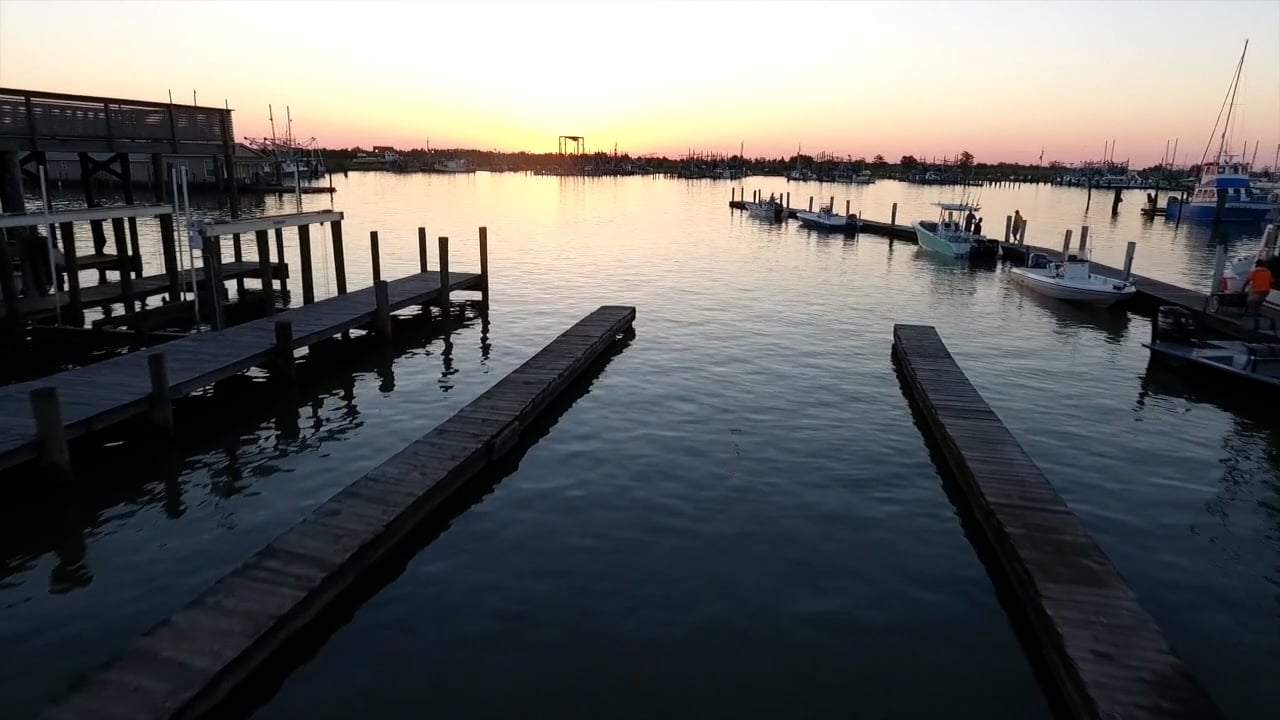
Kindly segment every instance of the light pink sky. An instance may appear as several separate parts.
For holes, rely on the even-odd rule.
[[[0,86],[140,99],[189,101],[194,88],[201,104],[231,103],[239,136],[268,134],[267,105],[273,104],[279,121],[290,106],[296,134],[330,147],[379,144],[553,151],[560,134],[584,135],[589,148],[675,155],[693,149],[734,153],[743,141],[748,155],[784,156],[796,151],[861,155],[953,155],[966,148],[983,161],[1035,161],[1043,146],[1045,161],[1098,159],[1106,141],[1116,140],[1115,158],[1145,165],[1160,162],[1167,140],[1179,139],[1178,160],[1199,161],[1247,34],[1250,44],[1232,135],[1234,146],[1261,141],[1257,165],[1270,165],[1280,139],[1280,2],[992,2],[988,3],[832,2],[411,2],[71,2],[4,0],[0,4]]]

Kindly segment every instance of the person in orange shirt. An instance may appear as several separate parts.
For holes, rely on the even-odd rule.
[[[1256,260],[1254,269],[1250,273],[1242,289],[1248,293],[1246,303],[1246,314],[1260,314],[1261,308],[1272,287],[1272,275],[1270,271],[1262,260]]]

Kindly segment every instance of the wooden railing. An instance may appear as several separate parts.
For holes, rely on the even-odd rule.
[[[20,140],[37,150],[43,140],[74,141],[79,140],[96,141],[110,145],[113,150],[126,151],[136,143],[169,143],[177,153],[179,146],[207,145],[218,149],[234,139],[230,110],[225,109],[29,91],[0,88],[0,138]]]

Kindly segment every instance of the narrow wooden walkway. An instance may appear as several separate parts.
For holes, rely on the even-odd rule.
[[[884,222],[865,219],[860,217],[860,223],[858,227],[858,233],[869,233],[886,237],[913,242],[917,241],[914,227],[910,225],[900,225]],[[746,201],[738,200],[731,200],[730,208],[742,210],[746,210]],[[795,218],[800,210],[793,208],[787,208],[787,218]]]
[[[372,322],[376,314],[374,289],[370,287],[216,332],[202,333],[40,379],[0,388],[0,471],[35,457],[39,448],[30,396],[37,387],[54,386],[58,391],[68,440],[101,429],[148,410],[151,394],[148,355],[164,352],[172,397],[176,398],[269,360],[275,353],[275,321],[287,319],[292,323],[294,349],[308,346],[317,341]],[[389,308],[393,311],[437,299],[441,274],[432,271],[388,282]],[[449,273],[450,290],[478,289],[482,276],[466,273]]]
[[[260,669],[291,639],[303,633],[324,608],[372,566],[451,493],[513,446],[524,429],[634,322],[635,308],[604,306],[588,315],[463,409],[316,509],[310,516],[280,536],[174,616],[147,632],[135,645],[91,677],[70,698],[45,715],[51,719],[190,718],[217,716],[220,704]]]
[[[915,403],[927,420],[929,434],[937,441],[999,561],[1000,571],[1014,589],[1035,635],[1038,651],[1067,704],[1070,718],[1123,718],[1127,720],[1212,720],[1225,717],[1170,648],[1159,628],[1143,609],[1114,566],[1038,468],[965,376],[931,326],[895,325],[893,350]]]

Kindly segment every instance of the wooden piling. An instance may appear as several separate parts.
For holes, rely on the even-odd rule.
[[[69,297],[68,309],[70,314],[79,320],[83,313],[77,254],[74,239],[73,222],[62,222],[60,226],[60,233],[63,245],[64,265],[67,281],[67,289]],[[77,321],[70,324],[81,324]]]
[[[440,307],[444,310],[446,319],[448,318],[449,302],[449,281],[448,276],[449,272],[448,239],[445,235],[438,238],[439,270],[439,299]]]
[[[221,295],[223,288],[221,269],[221,256],[220,241],[218,236],[202,236],[202,259],[204,271],[205,283],[208,289],[209,305],[209,320],[213,330],[220,330],[224,328],[223,318],[222,299]],[[199,291],[195,301],[199,303]]]
[[[0,229],[0,294],[2,294],[6,311],[5,318],[12,344],[16,346],[25,338],[25,327],[19,294],[13,271],[13,260],[6,231]]]
[[[731,204],[735,201],[736,197],[736,188],[731,187]],[[421,227],[420,230],[422,229]]]
[[[275,369],[281,379],[292,382],[295,372],[295,362],[293,350],[293,338],[292,323],[289,319],[275,321],[274,325],[275,347]]]
[[[483,226],[480,230],[480,308],[481,312],[489,312],[489,228]]]
[[[336,288],[337,295],[347,294],[347,288],[344,258],[342,222],[336,219],[331,226],[331,232]]]
[[[1119,205],[1122,201],[1121,192],[1121,188],[1115,188],[1113,198],[1111,211],[1112,215],[1118,214]]]
[[[380,247],[378,231],[370,231],[370,238],[371,266],[373,283],[376,283],[381,280],[380,255]]]
[[[130,327],[134,326],[133,319],[136,309],[133,289],[132,262],[128,251],[123,218],[113,218],[111,221],[118,261],[118,269],[120,276],[120,288],[126,315],[130,322]]]
[[[425,227],[418,227],[418,245],[420,265],[420,273],[428,273],[427,231]]]
[[[1025,218],[1020,227],[1019,233],[1018,244],[1021,245],[1025,245],[1026,237],[1026,233],[1028,224]]]
[[[891,218],[890,225],[896,225],[896,218],[898,206],[898,202],[894,202],[892,206],[891,213]]]
[[[388,283],[382,279],[374,282],[374,291],[376,312],[375,321],[375,331],[385,337],[390,337],[391,331],[391,324],[389,302],[389,292]]]
[[[269,236],[267,230],[263,229],[255,232],[259,270],[266,315],[276,315],[275,297],[271,273]]]
[[[161,239],[161,244],[164,268],[168,286],[168,298],[171,303],[180,301],[182,284],[178,260],[174,222],[173,214],[158,215]],[[164,183],[159,183],[162,187]]]
[[[1123,269],[1123,279],[1128,280],[1131,276],[1131,270],[1136,249],[1136,241],[1130,241],[1127,243]]]
[[[300,262],[301,264],[303,304],[310,304],[315,302],[314,284],[310,229],[309,225],[301,225],[297,228],[298,236]]]
[[[1072,235],[1073,231],[1069,229],[1065,231],[1065,233],[1062,250],[1062,260],[1066,261],[1070,253]]]
[[[813,211],[813,196],[809,197],[808,207],[808,211],[811,212]]]
[[[72,476],[70,456],[57,388],[53,386],[44,386],[32,390],[30,394],[30,402],[40,444],[40,462],[46,472],[63,481],[69,480]]]
[[[243,251],[240,232],[233,234],[233,258],[234,262],[239,263],[243,261]],[[243,277],[239,276],[236,279],[236,286],[238,295],[243,296],[245,288]]]
[[[1084,254],[1087,248],[1087,243],[1089,231],[1089,226],[1082,225],[1078,243],[1078,250],[1080,257],[1084,258]]]
[[[845,215],[847,216],[851,214],[851,201],[850,199],[846,199],[846,210]]]
[[[830,199],[828,207],[829,207],[832,212],[834,212],[834,196],[831,196]]]
[[[1004,234],[1004,243],[1010,243],[1011,239],[1013,217],[1007,214],[1006,219]]]
[[[788,211],[791,209],[790,202],[790,193],[788,190],[785,195],[785,206]]]
[[[276,227],[274,230],[277,262],[283,264],[285,256],[284,251],[283,227]],[[288,291],[287,282],[287,273],[282,272],[279,279],[281,296],[286,295]]]
[[[165,353],[157,352],[148,356],[148,367],[151,387],[150,400],[150,419],[154,426],[166,434],[173,434],[174,424],[170,388]]]

